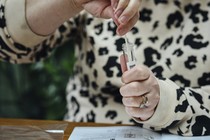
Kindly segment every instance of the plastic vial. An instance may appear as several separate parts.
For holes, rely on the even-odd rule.
[[[126,43],[123,44],[122,47],[124,58],[125,61],[127,66],[127,69],[131,69],[132,68],[136,65],[136,60],[135,53],[134,49],[135,51],[135,45],[134,44],[129,42],[126,40]]]

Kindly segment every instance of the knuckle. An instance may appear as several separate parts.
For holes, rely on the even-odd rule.
[[[120,93],[123,97],[124,93],[124,88],[122,86],[119,90]]]
[[[145,85],[144,87],[142,86],[141,85],[139,81],[135,82],[133,82],[129,84],[129,89],[132,89],[133,92],[137,94],[135,95],[141,95],[142,92],[147,91],[148,91],[147,87]]]
[[[154,99],[156,102],[159,102],[160,98],[160,95],[159,94],[155,94]]]
[[[126,105],[126,99],[124,98],[122,98],[122,102],[125,107]]]
[[[136,91],[137,89],[138,91],[138,83],[136,82],[132,82],[129,84],[129,88],[131,88],[131,89]]]
[[[122,75],[121,80],[123,83],[126,83],[126,79],[124,75]]]
[[[131,98],[123,98],[123,104],[126,106],[128,106],[132,104],[133,103]]]
[[[135,116],[136,112],[134,108],[132,107],[127,107],[125,108],[127,113],[131,116]]]
[[[134,72],[139,73],[143,72],[143,68],[140,66],[136,66],[138,67],[134,67]]]
[[[135,14],[137,10],[135,8],[131,8],[130,10],[130,14],[133,15]]]
[[[144,67],[143,67],[139,66],[141,67],[136,67],[135,73],[136,72],[138,77],[144,78],[148,78],[150,75],[150,71],[148,70]]]

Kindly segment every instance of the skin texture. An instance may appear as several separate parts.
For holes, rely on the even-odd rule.
[[[139,17],[139,10],[140,4],[141,2],[137,0],[95,0],[91,1],[89,0],[89,2],[85,3],[82,4],[83,8],[90,13],[95,16],[101,18],[112,18],[118,26],[116,33],[121,36],[125,34],[134,26],[137,21]]]
[[[60,1],[54,0],[26,0],[26,18],[29,25],[34,32],[41,35],[48,35],[55,31],[61,24],[77,14],[82,10],[85,10],[94,16],[98,18],[103,18],[108,19],[112,18],[118,26],[116,31],[118,35],[122,36],[128,32],[136,23],[139,17],[139,9],[141,1],[139,0],[58,0]]]
[[[26,18],[29,25],[32,30],[36,33],[42,35],[48,35],[55,31],[65,21],[79,13],[80,11],[85,10],[97,18],[112,19],[114,20],[118,27],[116,31],[118,35],[122,36],[126,34],[135,24],[139,18],[139,9],[141,4],[141,0],[58,0],[26,0]],[[152,116],[159,100],[159,89],[157,81],[155,77],[152,73],[147,67],[143,66],[137,66],[132,69],[128,71],[125,68],[122,61],[122,68],[123,72],[122,81],[124,84],[120,89],[121,94],[123,97],[123,103],[128,114],[134,117],[139,118],[142,120],[146,120]],[[141,109],[140,110],[139,105],[142,101],[142,95],[146,95],[149,101],[147,108]]]
[[[127,70],[123,55],[120,58],[121,64],[121,68],[123,73],[122,77],[122,81],[124,84],[120,87],[120,92],[123,97],[122,101],[125,107],[126,112],[131,116],[135,118],[137,118],[144,121],[145,120],[149,120],[147,119],[151,118],[155,111],[155,109],[158,104],[160,98],[159,87],[157,80],[154,75],[149,68],[143,65],[138,65],[134,67],[129,70]],[[140,105],[143,100],[142,95],[146,96],[148,99],[147,107],[145,108],[139,108]]]

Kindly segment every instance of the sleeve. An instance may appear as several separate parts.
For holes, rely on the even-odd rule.
[[[197,88],[181,87],[177,86],[174,82],[168,79],[158,79],[160,87],[160,100],[155,112],[152,117],[148,120],[143,122],[139,120],[135,119],[138,123],[142,123],[145,127],[159,131],[167,132],[184,136],[195,136],[210,135],[210,114],[209,110],[210,106],[210,87],[209,85]]]
[[[30,63],[34,62],[39,61],[49,56],[52,51],[55,48],[59,46],[70,38],[71,32],[73,29],[74,31],[76,27],[74,24],[72,19],[66,22],[50,36],[41,36],[34,33],[30,28],[27,23],[25,16],[25,0],[0,0],[0,60],[6,61],[12,63]]]

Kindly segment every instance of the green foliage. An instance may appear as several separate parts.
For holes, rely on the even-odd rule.
[[[72,73],[72,68],[74,63],[73,48],[71,44],[68,43],[63,46],[56,49],[51,56],[43,61],[32,64],[23,64],[19,65],[11,64],[4,62],[0,62],[0,117],[15,118],[21,118],[44,119],[54,119],[59,120],[63,119],[64,115],[66,111],[66,100],[65,95],[66,85],[68,81],[69,77]]]

